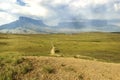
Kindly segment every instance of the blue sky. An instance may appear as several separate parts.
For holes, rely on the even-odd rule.
[[[40,19],[44,21],[44,23],[48,24],[49,25],[56,25],[60,22],[65,21],[78,21],[82,19],[116,19],[120,19],[120,0],[0,0],[0,25],[4,24],[9,23],[16,20],[21,16],[29,17],[35,19]]]

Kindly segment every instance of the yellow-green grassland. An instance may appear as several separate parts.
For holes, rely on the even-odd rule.
[[[120,33],[112,33],[92,32],[85,33],[71,34],[0,34],[0,80],[120,80]],[[55,46],[55,55],[50,55],[50,52],[53,45]]]

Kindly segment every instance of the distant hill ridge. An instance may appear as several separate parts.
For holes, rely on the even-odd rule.
[[[97,31],[112,32],[120,32],[120,25],[117,24],[120,22],[120,20],[108,20],[110,21],[106,20],[87,20],[87,19],[79,21],[67,22],[68,21],[64,22],[60,22],[57,26],[50,26],[46,24],[41,20],[37,20],[30,18],[21,16],[20,18],[19,16],[19,19],[15,21],[8,24],[7,24],[0,26],[0,32],[3,33],[20,33],[27,34],[31,33],[29,34],[44,33],[70,33],[85,32]]]

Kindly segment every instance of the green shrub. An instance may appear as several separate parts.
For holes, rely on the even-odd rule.
[[[82,74],[78,76],[78,79],[80,80],[84,80],[84,78]]]
[[[22,67],[21,73],[24,74],[25,74],[33,70],[33,68],[32,64],[28,62],[29,63],[24,64]]]
[[[44,66],[43,69],[44,72],[49,73],[55,73],[56,71],[53,67],[49,66]]]

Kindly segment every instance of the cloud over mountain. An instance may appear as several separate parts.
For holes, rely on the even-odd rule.
[[[78,22],[82,19],[93,19],[104,20],[120,19],[120,1],[118,0],[0,0],[0,25],[1,25],[12,22],[12,21],[19,20],[17,19],[21,16],[27,17],[38,20],[42,20],[45,24],[51,26],[55,26],[59,24],[61,22],[71,21]]]

